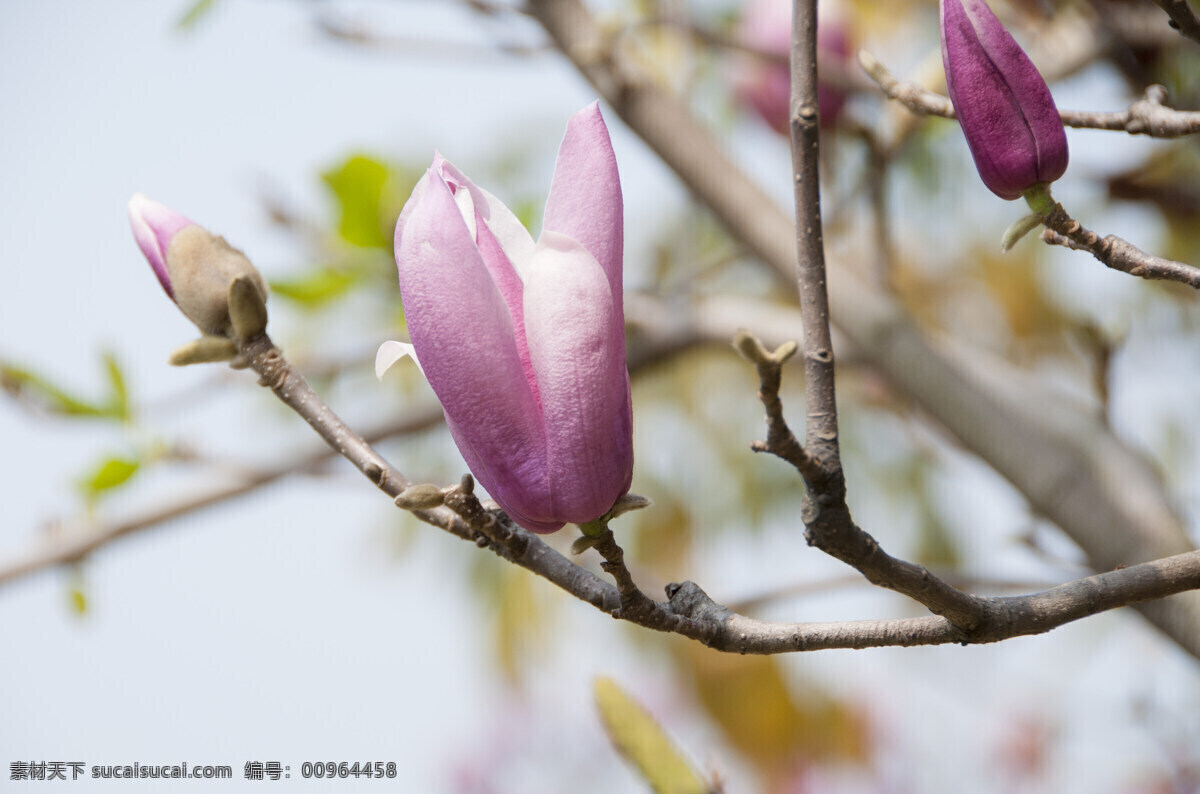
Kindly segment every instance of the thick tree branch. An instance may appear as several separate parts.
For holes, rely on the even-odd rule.
[[[1160,85],[1150,85],[1143,96],[1121,112],[1097,112],[1062,110],[1059,115],[1064,125],[1077,128],[1117,131],[1159,138],[1182,137],[1200,132],[1200,112],[1175,110],[1164,104],[1167,98],[1166,89]],[[867,75],[875,81],[886,96],[901,103],[918,115],[927,115],[950,119],[956,118],[950,99],[913,83],[899,80],[881,63],[866,51],[859,51],[860,64]]]
[[[1079,579],[1039,593],[1017,597],[979,598],[983,617],[973,631],[965,633],[942,616],[872,621],[868,620],[827,623],[766,623],[736,614],[711,600],[699,587],[689,582],[669,587],[671,609],[678,614],[710,624],[703,640],[710,646],[722,651],[761,654],[828,649],[949,644],[982,644],[1046,632],[1070,622],[1121,606],[1200,588],[1200,551],[1194,551],[1160,560]]]
[[[834,367],[819,188],[819,118],[817,99],[817,0],[793,0],[790,121],[799,293],[804,330],[803,353],[806,382],[806,448],[808,454],[819,462],[823,471],[817,480],[806,478],[811,489],[819,490],[821,498],[844,502],[845,484],[840,461]]]
[[[1032,510],[1057,524],[1082,548],[1097,571],[1176,554],[1193,548],[1156,472],[1099,421],[1062,403],[1044,385],[1002,361],[989,361],[979,350],[963,351],[951,340],[935,340],[918,329],[904,308],[879,287],[859,277],[847,262],[828,269],[832,320],[876,370],[1006,478],[1028,499]],[[604,49],[604,35],[580,0],[529,0],[528,11],[631,129],[649,145],[740,242],[774,270],[782,283],[790,283],[796,266],[794,222],[730,160],[681,100],[658,87],[635,61]],[[1200,658],[1200,594],[1189,594],[1141,607],[1145,614],[1185,649]]]

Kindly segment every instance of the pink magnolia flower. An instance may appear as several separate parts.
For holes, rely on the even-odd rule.
[[[414,190],[396,225],[395,248],[401,292],[414,355],[442,404],[452,436],[475,477],[517,523],[535,532],[553,532],[567,522],[582,523],[602,517],[629,488],[632,475],[631,402],[625,359],[622,295],[623,205],[614,153],[597,102],[571,117],[558,157],[540,238],[535,242],[510,210],[439,155]],[[376,364],[379,374],[408,351],[400,343],[384,343]]]
[[[765,54],[780,56],[783,60],[770,63],[760,58],[745,64],[738,74],[736,91],[740,99],[778,133],[789,136],[790,98],[790,68],[787,62],[791,46],[792,4],[790,0],[749,0],[745,4],[739,27],[739,38],[743,44]],[[819,66],[829,64],[847,67],[853,49],[845,23],[836,12],[823,7],[819,19],[817,39]],[[821,127],[828,127],[835,124],[848,98],[844,91],[819,78],[818,85],[818,108]]]
[[[1000,197],[1011,201],[1039,183],[1050,183],[1062,176],[1068,164],[1068,148],[1063,125],[1047,85],[1033,64],[983,0],[941,0],[942,52],[948,91],[979,173],[986,186]]]

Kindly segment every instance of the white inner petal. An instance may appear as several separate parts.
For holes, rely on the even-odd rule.
[[[386,341],[378,348],[375,364],[376,377],[381,380],[385,372],[398,361],[410,356],[424,376],[423,368],[417,358],[414,347],[410,344],[394,341]]]
[[[472,240],[478,240],[477,236],[476,217],[474,203],[471,195],[471,191],[462,185],[458,185],[454,193],[454,199],[468,227]]]

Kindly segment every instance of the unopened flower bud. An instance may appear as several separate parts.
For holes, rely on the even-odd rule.
[[[1000,197],[1011,201],[1037,185],[1055,181],[1064,173],[1069,159],[1065,131],[1047,85],[1033,64],[983,0],[941,0],[942,53],[948,92],[979,173],[986,186]]]
[[[248,331],[260,332],[265,325],[265,304],[267,289],[262,277],[246,257],[223,239],[168,208],[138,193],[129,201],[129,215],[134,237],[168,295],[188,318],[206,335],[225,337],[246,336]],[[230,289],[238,291],[239,321],[237,329],[230,315]],[[234,283],[240,281],[243,285],[234,289]]]

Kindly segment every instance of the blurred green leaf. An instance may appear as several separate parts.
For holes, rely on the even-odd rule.
[[[124,421],[128,421],[130,417],[130,411],[127,387],[123,372],[114,354],[107,351],[104,355],[104,363],[109,382],[110,389],[109,408],[112,415]]]
[[[0,387],[17,398],[32,401],[49,412],[68,416],[125,419],[124,410],[113,404],[111,400],[107,403],[94,403],[73,394],[36,373],[17,367],[0,364]]]
[[[317,308],[344,295],[361,279],[361,272],[351,271],[326,267],[320,267],[293,279],[272,280],[269,285],[272,293],[295,302],[307,308]]]
[[[187,10],[177,23],[177,30],[186,31],[191,29],[214,9],[216,5],[216,0],[196,0]]]
[[[384,190],[390,175],[389,167],[377,159],[358,154],[349,157],[341,164],[323,173],[322,179],[333,193],[340,209],[339,234],[346,241],[354,245],[365,247],[390,248],[393,243],[383,224],[384,213],[383,208]]]
[[[121,486],[130,480],[139,468],[139,461],[125,458],[109,457],[100,462],[93,470],[80,481],[79,486],[85,497],[89,500],[94,500],[106,492]]]
[[[594,686],[594,694],[604,727],[611,741],[620,754],[634,765],[653,791],[659,794],[705,794],[712,789],[681,755],[670,738],[657,723],[648,711],[619,687],[611,678],[597,677]]]

